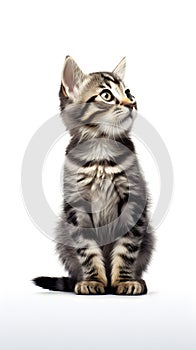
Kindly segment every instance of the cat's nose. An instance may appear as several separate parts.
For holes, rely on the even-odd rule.
[[[133,102],[127,97],[125,97],[121,102],[120,100],[120,105],[125,106],[131,108],[133,108]]]
[[[135,107],[135,101],[132,101],[128,98],[124,98],[124,99],[120,101],[120,105],[123,105],[129,108],[131,108]]]

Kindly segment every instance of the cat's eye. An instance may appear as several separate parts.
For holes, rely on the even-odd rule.
[[[102,98],[104,100],[108,102],[111,102],[114,98],[113,94],[109,91],[111,90],[105,89],[100,93],[100,95]]]

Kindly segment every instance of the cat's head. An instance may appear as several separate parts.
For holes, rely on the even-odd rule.
[[[124,84],[124,78],[126,63],[126,61],[124,57],[113,71],[114,72],[101,72],[86,74],[84,74],[73,59],[69,56],[67,56],[63,68],[61,86],[59,94],[60,100],[61,114],[66,127],[70,130],[72,134],[75,132],[80,133],[84,136],[100,136],[98,135],[115,136],[120,135],[125,132],[130,130],[136,115],[136,111],[137,107],[135,98],[131,95],[130,91]]]

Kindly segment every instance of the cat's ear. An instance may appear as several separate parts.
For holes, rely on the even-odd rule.
[[[121,80],[124,80],[126,65],[126,57],[124,57],[119,63],[113,71],[113,73],[114,73],[119,76]]]
[[[78,92],[79,88],[85,77],[84,73],[81,70],[71,56],[67,56],[65,60],[65,61],[62,73],[62,78],[63,92],[65,96],[72,97],[77,97]]]

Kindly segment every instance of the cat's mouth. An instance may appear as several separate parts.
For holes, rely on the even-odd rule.
[[[136,112],[136,108],[128,107],[130,108],[124,107],[123,109],[121,108],[117,108],[114,113],[115,114],[113,114],[115,118],[121,121],[123,121],[124,118],[126,118],[130,117],[131,119],[133,118],[134,108]]]
[[[124,116],[126,118],[128,117],[133,118],[134,111],[135,112],[137,112],[137,104],[135,100],[132,104],[122,106],[118,107],[115,109],[115,113],[114,113],[116,117],[122,117],[122,120]]]

